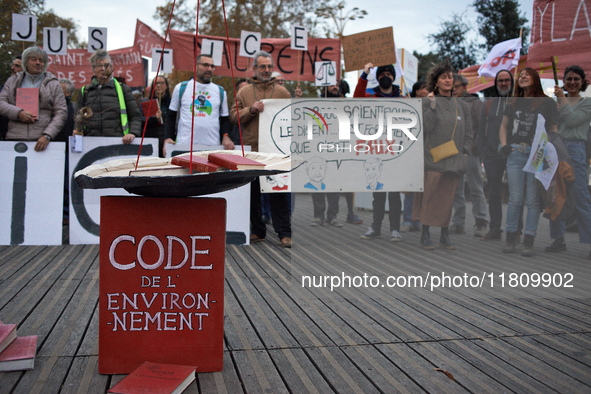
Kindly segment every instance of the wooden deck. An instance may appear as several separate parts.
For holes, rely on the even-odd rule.
[[[310,196],[298,194],[293,218],[294,247],[291,251],[280,248],[271,232],[267,241],[249,247],[227,246],[226,258],[225,327],[224,372],[200,374],[187,392],[216,393],[337,392],[341,393],[440,392],[591,392],[591,262],[587,259],[589,246],[579,244],[577,234],[567,233],[568,252],[556,254],[543,253],[543,247],[549,243],[547,219],[541,219],[534,258],[503,254],[501,242],[484,242],[474,237],[468,222],[468,233],[451,237],[458,249],[426,251],[418,247],[420,233],[404,233],[404,243],[391,243],[388,237],[369,241],[358,239],[371,221],[371,212],[359,212],[366,223],[338,228],[308,226],[312,218]],[[19,335],[39,335],[35,370],[0,374],[0,393],[103,393],[123,376],[98,375],[98,245],[69,246],[22,246],[0,247],[0,321],[18,324]],[[381,286],[389,275],[436,276],[485,276],[494,271],[494,289],[487,283],[477,289],[406,289]],[[573,288],[561,289],[510,288],[506,278],[505,288],[500,287],[499,273],[573,273]],[[362,278],[364,274],[381,278],[379,287],[302,288],[302,277],[346,276]],[[382,232],[386,235],[387,217]]]

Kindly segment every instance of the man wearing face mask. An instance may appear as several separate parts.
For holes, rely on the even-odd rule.
[[[402,206],[399,192],[374,192],[372,205],[373,209],[373,222],[366,232],[359,237],[362,239],[370,239],[379,238],[381,234],[381,226],[385,213],[385,208],[386,196],[388,196],[389,207],[390,235],[391,242],[398,242],[402,241],[402,237],[400,233],[400,221]],[[367,97],[390,98],[400,97],[400,89],[397,85],[393,85],[393,82],[396,77],[396,72],[392,65],[379,66],[376,71],[376,77],[380,86],[375,87],[373,95],[366,94],[367,82],[367,77],[374,66],[371,62],[365,65],[364,70],[359,79],[354,93],[354,97]]]

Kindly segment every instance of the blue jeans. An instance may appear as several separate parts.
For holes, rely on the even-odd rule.
[[[533,173],[527,173],[522,170],[528,159],[531,150],[531,146],[527,146],[523,147],[517,144],[513,144],[514,151],[507,157],[507,174],[509,190],[509,199],[507,211],[506,227],[506,231],[513,233],[518,230],[518,224],[521,208],[525,199],[527,211],[524,233],[535,237],[537,230],[540,215],[541,203],[541,195],[539,189],[538,183],[535,179]]]
[[[564,140],[563,142],[572,161],[575,178],[573,186],[573,190],[576,202],[577,214],[577,222],[579,235],[579,239],[581,243],[591,244],[591,197],[587,185],[587,170],[585,142],[581,140]],[[564,238],[565,234],[565,221],[550,221],[550,235],[552,239]]]
[[[411,226],[419,226],[421,221],[412,221],[412,210],[414,199],[414,193],[409,192],[404,194],[403,211],[403,224]]]
[[[502,196],[503,186],[502,179],[506,166],[506,160],[502,158],[496,158],[492,159],[484,159],[483,162],[487,176],[489,191],[489,204],[490,226],[491,229],[501,229],[502,219]]]

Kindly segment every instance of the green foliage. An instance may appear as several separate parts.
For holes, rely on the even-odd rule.
[[[479,32],[485,38],[486,43],[481,45],[486,51],[490,51],[494,45],[507,40],[519,37],[522,28],[522,41],[523,51],[526,52],[528,43],[526,39],[530,30],[525,24],[529,22],[524,16],[519,14],[519,2],[516,0],[475,0],[473,6],[480,15],[478,17]]]
[[[430,68],[437,64],[439,64],[442,60],[437,53],[430,52],[424,55],[420,54],[416,51],[413,51],[413,56],[417,57],[419,66],[418,67],[418,79],[416,80],[421,80],[425,81],[427,77]]]
[[[225,11],[221,1],[215,0],[204,0],[200,2],[199,17],[199,34],[203,34],[226,37],[226,27],[224,21],[224,10],[226,15],[229,37],[238,38],[241,30],[261,32],[263,38],[271,38],[288,37],[290,33],[290,24],[297,24],[303,25],[313,30],[316,22],[313,13],[317,3],[312,0],[229,0],[225,1]],[[196,0],[178,0],[171,21],[171,28],[187,32],[195,32],[197,12],[196,7]],[[164,32],[166,30],[172,6],[172,0],[165,5],[158,7],[154,16],[159,21]]]
[[[467,39],[466,35],[471,29],[470,23],[465,22],[465,14],[458,14],[454,13],[451,19],[446,21],[441,22],[439,32],[428,36],[430,41],[436,46],[436,52],[441,59],[448,59],[451,63],[455,70],[460,70],[466,67],[476,64],[477,46],[474,42]]]

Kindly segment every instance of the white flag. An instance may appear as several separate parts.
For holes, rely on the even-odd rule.
[[[549,142],[548,136],[545,127],[545,118],[540,114],[538,114],[536,130],[529,158],[522,171],[533,173],[535,177],[541,182],[547,191],[558,166],[559,162],[557,152],[553,144]]]
[[[516,38],[499,43],[493,47],[478,71],[478,76],[491,77],[495,77],[498,72],[502,70],[510,70],[516,67],[519,61],[521,45],[521,38]]]

